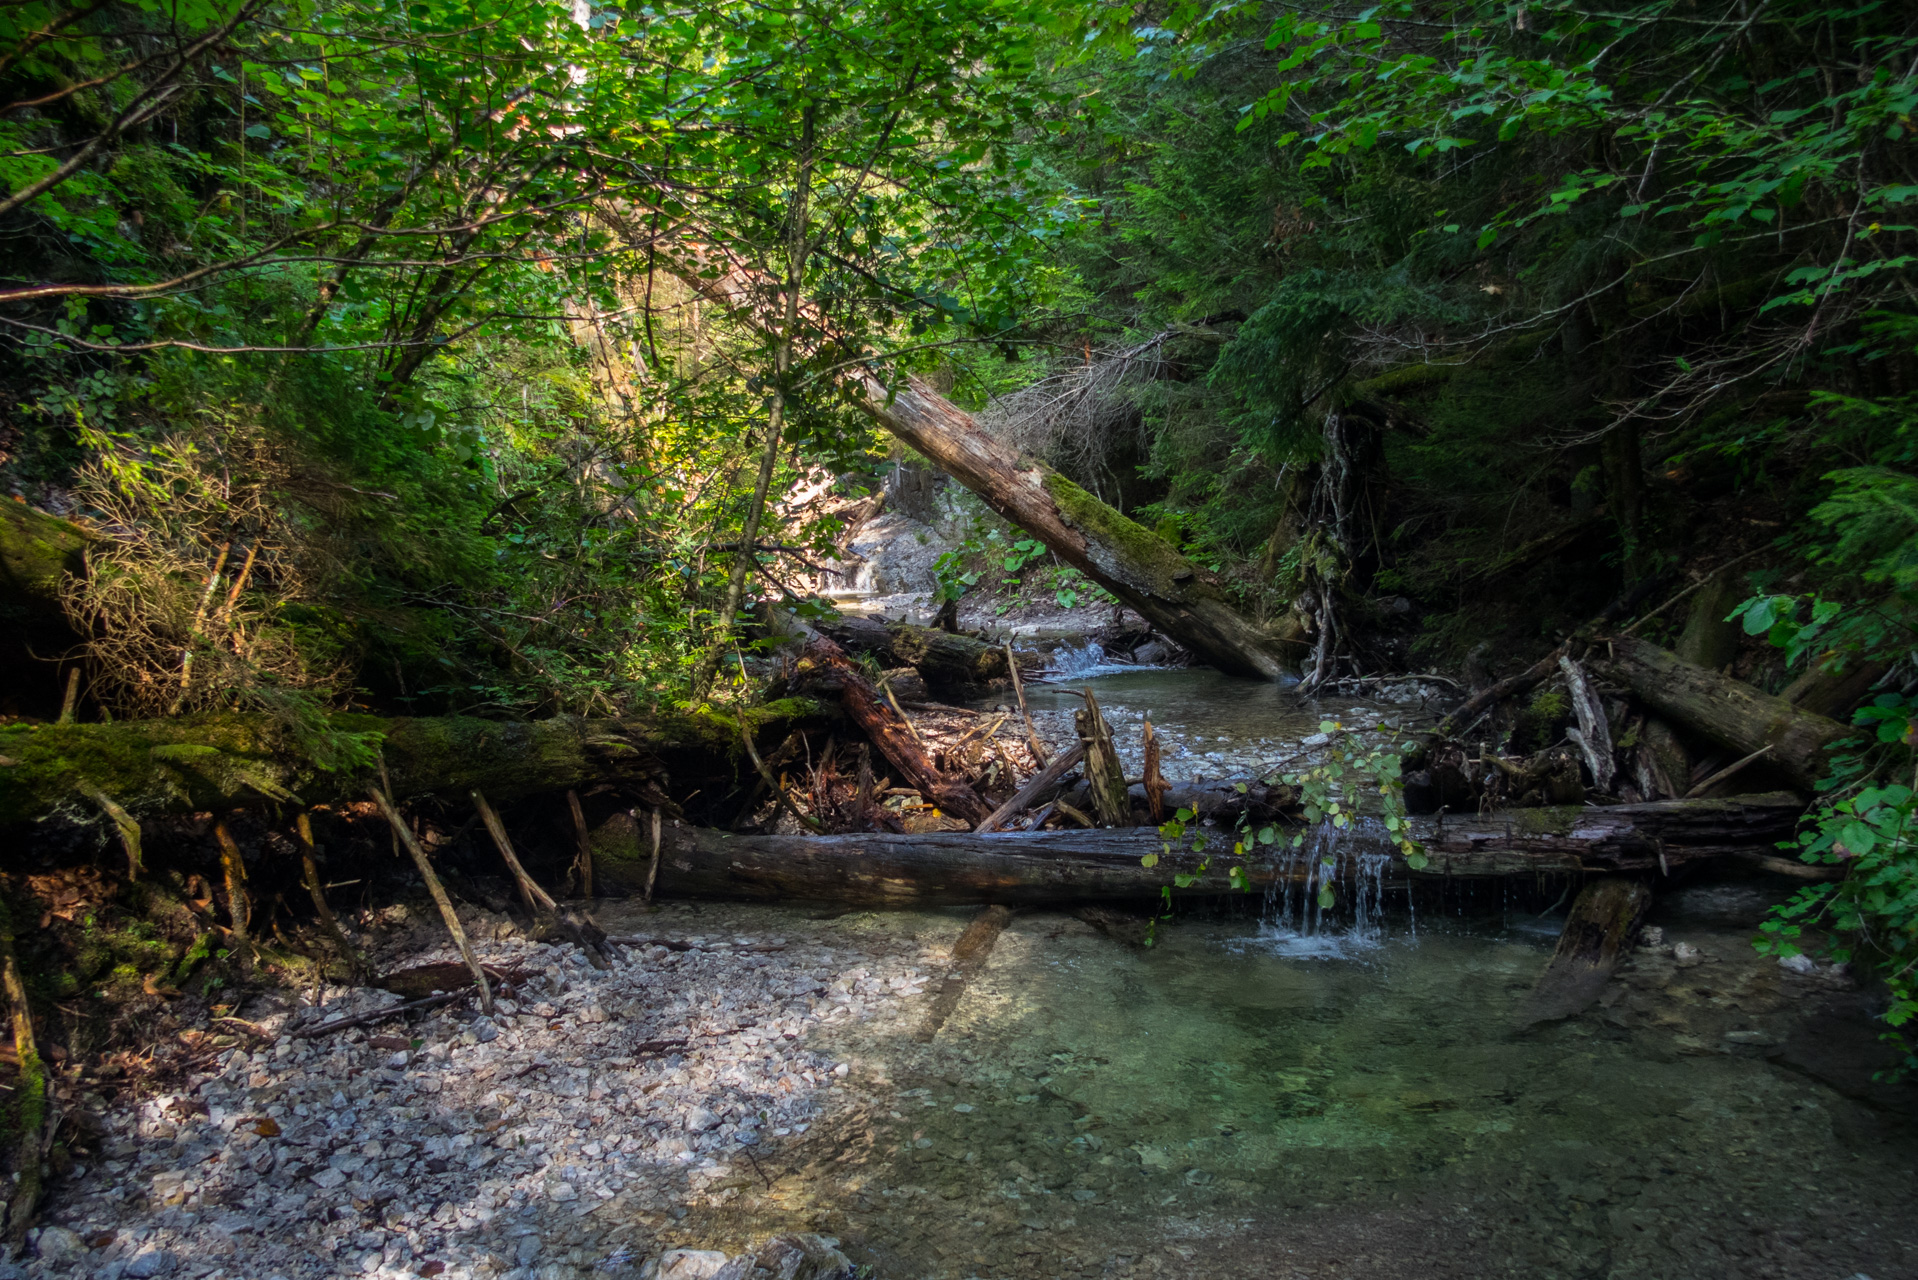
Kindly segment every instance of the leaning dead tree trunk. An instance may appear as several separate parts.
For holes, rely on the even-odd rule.
[[[1195,877],[1174,893],[1219,894],[1234,891],[1229,869],[1238,861],[1215,851],[1162,853],[1163,841],[1154,828],[1012,834],[932,833],[918,835],[750,836],[675,826],[665,833],[657,881],[660,894],[766,900],[810,899],[874,906],[1004,903],[1010,905],[1157,897],[1176,872]],[[1777,794],[1725,800],[1671,801],[1595,808],[1568,806],[1494,813],[1468,819],[1414,818],[1410,828],[1431,859],[1421,875],[1483,877],[1651,871],[1670,866],[1774,843],[1790,834],[1803,807],[1794,795]],[[1308,875],[1320,859],[1314,854],[1246,861],[1247,884],[1255,890]],[[1349,871],[1358,853],[1398,854],[1385,832],[1353,828],[1342,835],[1338,854]],[[1301,824],[1282,822],[1281,849]],[[1161,853],[1159,864],[1145,868],[1140,858]]]
[[[1131,812],[1124,773],[1110,729],[1103,717],[1094,693],[1088,688],[1082,692],[1086,707],[1074,713],[1075,726],[1084,754],[1085,771],[1091,796],[1092,812],[1103,827],[1131,826]]]
[[[1041,462],[1022,456],[984,430],[973,417],[915,377],[891,388],[868,370],[851,375],[860,408],[1066,562],[1088,576],[1168,636],[1223,672],[1275,680],[1297,666],[1298,645],[1279,642],[1244,617],[1227,598],[1217,578],[1185,558],[1170,544]]]
[[[1810,792],[1828,772],[1830,745],[1850,732],[1835,720],[1799,709],[1782,698],[1769,695],[1744,682],[1686,662],[1654,644],[1627,637],[1612,642],[1610,663],[1594,664],[1630,690],[1644,704],[1674,724],[1695,731],[1744,756],[1761,751],[1796,786]]]
[[[1068,564],[1080,570],[1168,636],[1220,670],[1256,678],[1278,679],[1298,664],[1299,645],[1277,640],[1244,617],[1228,599],[1218,578],[1186,559],[1171,545],[1043,463],[1022,455],[987,432],[972,416],[920,379],[887,380],[868,367],[850,366],[840,380],[862,410]],[[775,293],[744,264],[713,259],[718,250],[709,248],[686,258],[680,277],[697,292],[763,332],[778,333],[781,319],[764,302]]]

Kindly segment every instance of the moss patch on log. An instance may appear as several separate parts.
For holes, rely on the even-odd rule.
[[[364,798],[364,776],[323,770],[304,752],[290,730],[266,716],[234,713],[84,725],[12,725],[0,732],[0,827],[29,823],[61,809],[89,816],[96,789],[136,815],[246,806],[296,797],[307,804]],[[723,713],[708,707],[682,708],[624,720],[559,717],[536,721],[497,721],[466,717],[390,719],[350,714],[332,718],[335,731],[378,735],[396,797],[439,792],[463,794],[475,786],[503,800],[595,781],[656,781],[668,772],[669,762],[723,767],[740,748],[741,724],[757,738],[784,735],[797,723],[822,716],[821,706],[807,698],[789,698]]]
[[[84,573],[83,549],[97,537],[80,526],[16,502],[0,501],[0,596],[58,609],[58,594],[64,577]]]
[[[1159,535],[1132,520],[1057,472],[1047,472],[1042,479],[1047,491],[1067,522],[1087,534],[1087,555],[1101,571],[1144,591],[1167,599],[1199,593],[1217,594],[1211,586],[1200,579],[1198,568]],[[1118,548],[1116,556],[1108,548]]]

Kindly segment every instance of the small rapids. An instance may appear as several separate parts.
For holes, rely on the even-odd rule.
[[[1052,681],[1073,681],[1103,676],[1168,669],[1137,663],[1109,661],[1102,645],[1096,641],[1089,641],[1081,647],[1063,646],[1054,653],[1050,664],[1043,672],[1040,678]]]

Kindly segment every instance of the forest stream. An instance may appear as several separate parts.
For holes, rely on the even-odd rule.
[[[1910,2],[761,0],[3,0],[0,50],[0,1280],[1918,1280],[1918,6]]]
[[[1513,1019],[1563,924],[1567,882],[1410,885],[1373,855],[1330,911],[1288,889],[1183,911],[1145,948],[1135,915],[1038,910],[1013,915],[981,956],[954,957],[974,910],[841,911],[714,903],[602,904],[601,925],[634,943],[606,973],[472,912],[484,958],[529,974],[496,1016],[432,1014],[404,1040],[359,1031],[232,1052],[181,1091],[106,1118],[108,1165],[78,1174],[49,1206],[37,1276],[149,1277],[407,1275],[572,1280],[592,1275],[702,1277],[767,1237],[812,1232],[886,1280],[1024,1280],[1045,1277],[1918,1277],[1918,1212],[1907,1171],[1918,1152],[1909,1093],[1871,1081],[1885,1055],[1855,983],[1826,963],[1781,964],[1750,949],[1752,927],[1793,885],[1763,872],[1665,892],[1639,944],[1591,1014],[1525,1031]],[[1387,721],[1409,710],[1393,701],[1310,701],[1196,671],[1090,671],[1122,738],[1146,714],[1167,731],[1171,765],[1213,778],[1295,747],[1326,716]],[[456,958],[430,920],[378,915],[362,937],[393,969]],[[315,1014],[268,995],[241,1013],[269,1030],[393,1005],[388,992],[328,988]],[[1030,693],[1040,724],[1069,696],[1037,684]]]

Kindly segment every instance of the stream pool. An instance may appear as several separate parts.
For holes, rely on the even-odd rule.
[[[852,1063],[851,1083],[834,1116],[785,1149],[770,1143],[754,1156],[764,1187],[747,1181],[679,1227],[689,1239],[807,1228],[832,1233],[881,1280],[1058,1277],[1446,1277],[1918,1279],[1918,1090],[1872,1082],[1885,1058],[1864,992],[1829,965],[1798,973],[1750,949],[1755,923],[1793,884],[1753,878],[1663,888],[1654,936],[1629,959],[1597,1008],[1563,1023],[1521,1030],[1512,1014],[1548,960],[1561,917],[1534,914],[1558,892],[1422,895],[1414,916],[1402,886],[1377,884],[1363,929],[1343,914],[1306,929],[1299,911],[1253,900],[1181,913],[1150,949],[1106,915],[1017,915],[938,1027],[918,1015],[815,1032],[815,1047]],[[1146,713],[1184,749],[1186,766],[1221,776],[1310,735],[1327,714],[1411,728],[1426,714],[1418,703],[1334,699],[1308,706],[1290,691],[1196,671],[1135,671],[1090,679],[1120,732]],[[841,915],[829,927],[847,941],[916,939],[938,968],[970,911]],[[1067,717],[1079,699],[1042,685],[1029,692],[1037,718]],[[1672,951],[1679,941],[1699,948],[1682,966]]]
[[[1115,940],[1076,916],[1041,913],[1016,917],[937,1034],[909,1019],[822,1032],[817,1046],[852,1063],[854,1086],[836,1115],[788,1150],[770,1144],[755,1157],[768,1191],[751,1185],[683,1225],[705,1238],[808,1227],[836,1235],[883,1280],[1080,1276],[1285,1277],[1872,1277],[1918,1277],[1918,1155],[1909,1090],[1871,1084],[1875,1032],[1843,974],[1791,972],[1750,952],[1747,917],[1778,890],[1755,883],[1678,892],[1660,908],[1668,946],[1638,951],[1600,1006],[1581,1019],[1522,1032],[1510,1015],[1550,954],[1554,922],[1513,915],[1421,915],[1416,934],[1398,917],[1359,946],[1329,931],[1314,950],[1252,918],[1181,920],[1150,951]],[[967,914],[924,912],[842,916],[834,932],[951,945]],[[1703,963],[1680,969],[1669,953],[1674,940],[1699,946]]]

